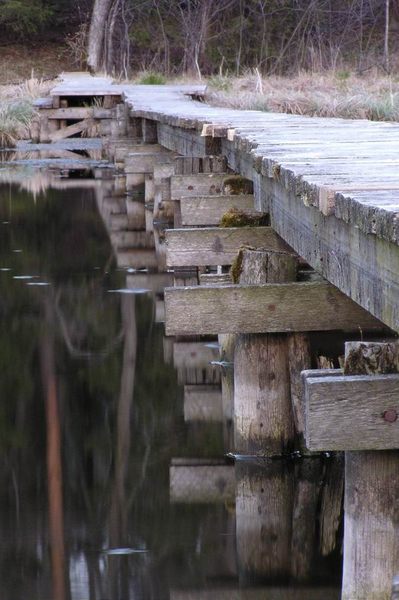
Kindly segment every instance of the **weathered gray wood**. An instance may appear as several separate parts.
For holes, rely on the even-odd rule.
[[[398,447],[399,435],[399,421],[390,422],[383,417],[387,411],[395,411],[399,416],[399,375],[379,375],[377,376],[352,376],[313,378],[309,376],[305,382],[306,419],[306,445],[311,450],[346,450],[389,449]]]
[[[183,175],[174,175],[171,179],[171,199],[178,200],[183,197],[192,197],[214,195],[231,195],[252,194],[253,190],[253,186],[251,181],[240,176],[229,174],[213,174]]]
[[[204,157],[208,155],[216,155],[220,154],[220,144],[219,140],[214,140],[211,136],[202,137],[194,130],[181,129],[164,123],[159,122],[157,128],[158,138],[158,142],[170,150],[177,152],[178,154],[195,157]]]
[[[126,275],[126,288],[147,289],[155,294],[163,294],[164,288],[172,284],[173,280],[171,273],[136,273]]]
[[[51,142],[55,142],[65,138],[67,138],[87,130],[96,125],[94,119],[85,119],[77,123],[66,127],[65,127],[54,132],[49,135],[49,139]]]
[[[166,313],[166,335],[237,333],[291,332],[305,331],[356,330],[360,327],[364,330],[381,328],[381,324],[360,307],[327,282],[309,283],[269,284],[255,286],[228,285],[220,286],[177,288],[169,288],[165,289]]]
[[[305,429],[305,404],[303,392],[303,386],[301,376],[301,372],[311,367],[311,360],[310,341],[309,336],[305,333],[293,333],[288,336],[288,354],[289,360],[290,382],[291,398],[294,421],[296,432],[303,437]]]
[[[222,465],[197,465],[185,466],[187,465],[175,466],[171,465],[169,473],[170,477],[170,498],[171,502],[188,503],[210,503],[229,502],[234,501],[235,495],[235,481],[234,466]]]
[[[146,228],[145,213],[145,208],[144,203],[130,198],[126,198],[126,205],[127,217],[128,225],[129,229],[136,230],[142,230]]]
[[[399,460],[397,451],[385,452],[363,452],[346,454],[345,478],[344,564],[342,600],[390,600],[391,594],[392,578],[397,572],[399,561],[399,524],[397,499],[399,492]]]
[[[180,197],[180,203],[183,226],[205,226],[218,225],[221,219],[226,212],[232,209],[237,209],[251,216],[259,216],[262,214],[255,210],[253,195],[238,195],[232,196],[228,195],[219,196]]]
[[[342,516],[344,487],[344,458],[343,454],[337,454],[330,458],[326,466],[326,473],[324,479],[321,498],[320,519],[320,551],[322,556],[327,556],[333,552],[336,548],[338,543]]]
[[[206,156],[202,158],[187,156],[183,156],[175,158],[175,171],[176,175],[193,175],[201,173],[223,173],[227,172],[227,159],[223,156]]]
[[[344,560],[342,600],[360,600],[365,597],[375,600],[390,600],[391,596],[393,576],[397,573],[399,561],[399,510],[397,500],[399,496],[399,454],[396,450],[381,452],[349,452],[345,453]],[[357,375],[360,380],[368,379],[373,380],[383,378],[396,381],[396,390],[388,397],[388,388],[391,383],[386,382],[383,391],[387,404],[376,408],[373,418],[397,433],[389,447],[397,448],[399,439],[397,423],[399,404],[398,343],[374,343],[368,347],[362,342],[346,343],[344,372],[351,373],[373,372],[378,373],[391,373],[396,371],[396,375]],[[370,402],[376,394],[372,382],[363,392],[363,403]]]
[[[220,422],[223,420],[222,399],[222,395],[220,386],[202,385],[196,386],[185,386],[184,391],[184,421],[203,421],[207,422],[212,421]]]
[[[149,152],[139,153],[130,153],[125,159],[125,173],[152,173],[156,164],[160,162],[164,163],[173,163],[175,154],[165,151],[158,151],[151,154]]]
[[[132,231],[127,230],[123,231],[110,231],[111,244],[118,250],[152,248],[154,248],[154,239],[153,234],[143,231]]]
[[[239,453],[248,454],[280,455],[293,449],[295,433],[290,394],[290,385],[287,338],[285,334],[272,334],[267,333],[259,335],[238,335],[236,339],[234,361],[234,424],[235,448]],[[234,277],[238,277],[240,284],[251,283],[280,283],[295,280],[297,265],[296,257],[288,253],[251,250],[242,249],[239,254],[240,268],[235,267],[236,272]]]
[[[244,227],[242,228],[189,228],[166,231],[167,261],[167,266],[196,266],[219,265],[231,265],[241,245],[248,245],[278,251],[289,248],[270,227]]]
[[[199,284],[204,286],[215,285],[232,284],[232,279],[230,273],[205,273],[199,275]]]

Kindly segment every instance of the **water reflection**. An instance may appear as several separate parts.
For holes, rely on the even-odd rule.
[[[67,180],[55,171],[49,174],[14,170],[7,183],[0,186],[0,221],[8,222],[0,237],[0,454],[2,465],[0,472],[0,600],[112,600],[265,599],[276,600],[338,598],[335,541],[323,558],[319,512],[329,471],[322,461],[244,463],[227,462],[222,456],[232,448],[232,340],[226,335],[218,343],[213,339],[164,339],[162,321],[163,288],[171,283],[171,274],[158,271],[153,237],[145,228],[145,215],[134,203],[129,207],[137,228],[127,240],[117,232],[129,221],[112,179]],[[128,248],[133,242],[138,250],[133,255]]]

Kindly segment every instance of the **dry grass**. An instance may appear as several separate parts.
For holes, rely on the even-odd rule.
[[[208,83],[207,101],[214,105],[242,109],[246,109],[314,116],[393,121],[399,121],[399,78],[369,74],[365,77],[360,77],[345,71],[319,74],[299,74],[295,77],[275,77],[261,78],[258,73],[251,73],[241,78],[214,77]]]

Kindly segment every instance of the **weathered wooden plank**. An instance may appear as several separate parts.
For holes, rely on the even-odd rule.
[[[175,154],[165,150],[166,151],[159,151],[152,154],[148,152],[142,153],[130,153],[125,159],[125,173],[152,173],[156,164],[163,163],[174,163]]]
[[[202,287],[170,288],[165,289],[166,315],[166,335],[237,333],[252,333],[344,330],[353,331],[359,329],[381,329],[382,324],[328,282],[251,285],[231,285]]]
[[[175,175],[171,177],[171,199],[178,200],[184,197],[194,197],[201,196],[230,194],[237,195],[253,193],[253,185],[251,181],[238,175],[210,173],[212,174],[184,175]]]
[[[231,265],[240,247],[245,245],[279,251],[290,249],[271,227],[244,227],[242,228],[202,228],[166,230],[167,266],[196,266],[219,265]]]
[[[173,284],[173,276],[169,273],[136,273],[126,275],[126,288],[147,289],[156,294],[163,294],[164,288]]]
[[[220,422],[223,420],[222,399],[222,394],[219,386],[205,385],[193,385],[195,386],[186,385],[184,389],[184,421],[203,421],[207,422],[212,421]]]
[[[87,130],[95,125],[95,121],[92,119],[84,119],[84,120],[72,125],[65,127],[54,132],[49,135],[50,142],[55,142],[62,139],[67,138]]]
[[[258,216],[262,214],[255,210],[254,205],[254,199],[253,195],[237,195],[233,196],[225,195],[219,196],[180,197],[180,202],[182,221],[182,226],[205,226],[218,225],[221,219],[226,212],[232,209],[236,209],[245,213],[251,216]]]
[[[142,249],[126,250],[122,250],[118,249],[116,253],[117,266],[121,268],[127,268],[142,269],[146,268],[151,269],[156,269],[158,266],[158,260],[154,249]]]
[[[194,130],[186,130],[171,126],[167,124],[159,122],[157,127],[158,133],[158,141],[161,145],[182,155],[186,155],[196,157],[203,157],[209,155],[215,155],[220,154],[220,145],[219,140],[216,140],[211,137],[202,137]]]
[[[395,420],[399,414],[399,375],[386,375],[366,376],[357,376],[325,377],[317,378],[307,377],[305,381],[306,422],[305,434],[307,447],[311,450],[376,450],[396,448],[399,443],[399,421]],[[392,421],[387,420],[392,413]]]

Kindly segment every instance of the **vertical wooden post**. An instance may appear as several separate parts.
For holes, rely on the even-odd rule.
[[[287,338],[286,334],[237,335],[234,363],[234,406],[235,428],[235,446],[238,453],[281,454],[292,448],[295,435],[291,403],[291,397]],[[295,280],[296,271],[296,257],[290,253],[242,249],[238,257],[239,281],[244,284],[279,283]]]
[[[157,122],[152,120],[146,119],[142,119],[142,135],[144,143],[157,143],[158,139],[157,128]]]
[[[345,456],[344,559],[342,600],[391,600],[392,580],[399,568],[399,453],[394,450],[387,451],[347,452]],[[376,343],[372,342],[348,342],[345,349],[345,374],[352,375],[388,373],[398,372],[399,345],[395,342]],[[382,420],[396,419],[397,415],[391,415],[387,412],[380,416]]]

